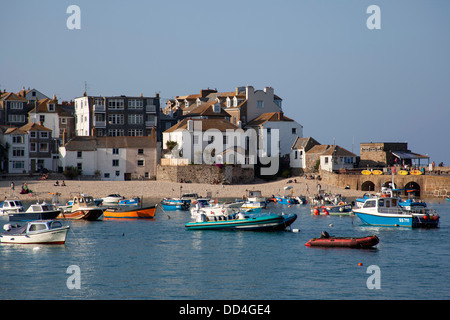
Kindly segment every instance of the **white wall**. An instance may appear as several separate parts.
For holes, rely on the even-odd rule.
[[[90,127],[89,129],[90,118],[88,98],[83,96],[84,97],[75,98],[75,112],[76,120],[75,125],[76,131],[76,135],[81,136],[89,136],[90,134]]]

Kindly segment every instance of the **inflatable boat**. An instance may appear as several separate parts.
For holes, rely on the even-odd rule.
[[[379,238],[375,235],[363,237],[355,238],[357,237],[337,237],[329,236],[327,232],[323,231],[320,238],[314,238],[310,240],[305,244],[306,246],[329,247],[335,247],[358,248],[371,248],[379,243]]]

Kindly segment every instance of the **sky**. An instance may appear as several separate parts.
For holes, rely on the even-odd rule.
[[[430,161],[450,165],[450,2],[446,0],[241,0],[237,1],[191,0],[125,1],[3,0],[0,6],[0,89],[15,92],[28,87],[37,89],[50,97],[54,94],[61,100],[71,100],[82,95],[86,85],[88,95],[136,95],[153,96],[159,92],[163,102],[178,95],[196,94],[206,88],[217,88],[219,92],[234,91],[236,87],[250,85],[259,90],[270,85],[283,100],[283,113],[303,125],[303,137],[312,137],[322,144],[337,144],[358,155],[361,142],[407,142],[410,150],[430,157]],[[73,21],[72,11],[66,11],[71,4],[80,7],[80,29],[68,29],[67,20]],[[379,6],[379,20],[372,20],[373,11],[366,12],[371,5]],[[381,29],[368,29],[367,20],[379,22]]]

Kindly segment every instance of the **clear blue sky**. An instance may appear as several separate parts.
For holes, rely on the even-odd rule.
[[[283,100],[284,113],[304,125],[304,136],[311,136],[323,144],[337,144],[359,155],[359,142],[407,142],[411,151],[430,155],[432,161],[450,165],[450,0],[296,0],[162,1],[31,1],[11,0],[0,3],[0,89],[17,92],[24,86],[36,88],[49,96],[56,94],[59,99],[70,100],[83,94],[85,81],[90,95],[153,95],[158,91],[164,100],[179,95],[198,93],[200,89],[209,87],[232,92],[236,86],[252,85],[258,90],[270,85]],[[81,30],[69,30],[66,26],[67,6],[77,4],[81,10]],[[370,30],[366,27],[367,9],[372,4],[381,8],[381,30]]]

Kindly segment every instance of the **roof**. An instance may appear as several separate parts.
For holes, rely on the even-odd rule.
[[[420,154],[407,151],[392,151],[392,154],[401,159],[428,159],[431,157],[424,155],[422,155]]]
[[[264,113],[259,116],[248,123],[247,126],[256,126],[261,125],[267,122],[278,121],[288,121],[290,122],[295,121],[285,116],[284,116],[283,112],[271,112],[269,113]]]
[[[52,130],[45,127],[37,123],[31,122],[28,123],[24,125],[25,126],[20,127],[20,129],[27,132],[30,131],[52,131]]]
[[[304,149],[305,151],[305,152],[309,150],[314,146],[316,145],[320,145],[320,143],[311,137],[303,138],[301,138],[297,136],[296,140],[295,140],[293,145],[291,149]]]
[[[156,148],[157,144],[155,140],[152,136],[129,136],[107,137],[78,136],[77,136],[67,142],[64,146],[67,151],[95,151],[100,148]]]
[[[230,117],[230,114],[225,111],[221,106],[221,108],[219,113],[214,112],[213,107],[216,103],[215,101],[210,101],[208,102],[202,103],[202,104],[194,108],[187,113],[188,116],[194,115],[205,116],[215,116]]]
[[[19,101],[23,102],[27,102],[27,100],[11,92],[7,92],[9,93],[4,93],[0,95],[0,100],[4,100],[2,101],[8,100]]]
[[[166,133],[178,131],[187,130],[188,121],[193,121],[194,126],[195,130],[201,127],[202,132],[211,129],[215,129],[223,132],[228,129],[235,130],[240,128],[226,120],[222,119],[184,119],[178,123],[165,131],[163,132]]]
[[[339,146],[335,145],[317,145],[313,147],[308,151],[307,150],[308,155],[313,153],[326,156],[327,155],[336,156],[340,156],[355,157],[357,156],[353,153]]]

